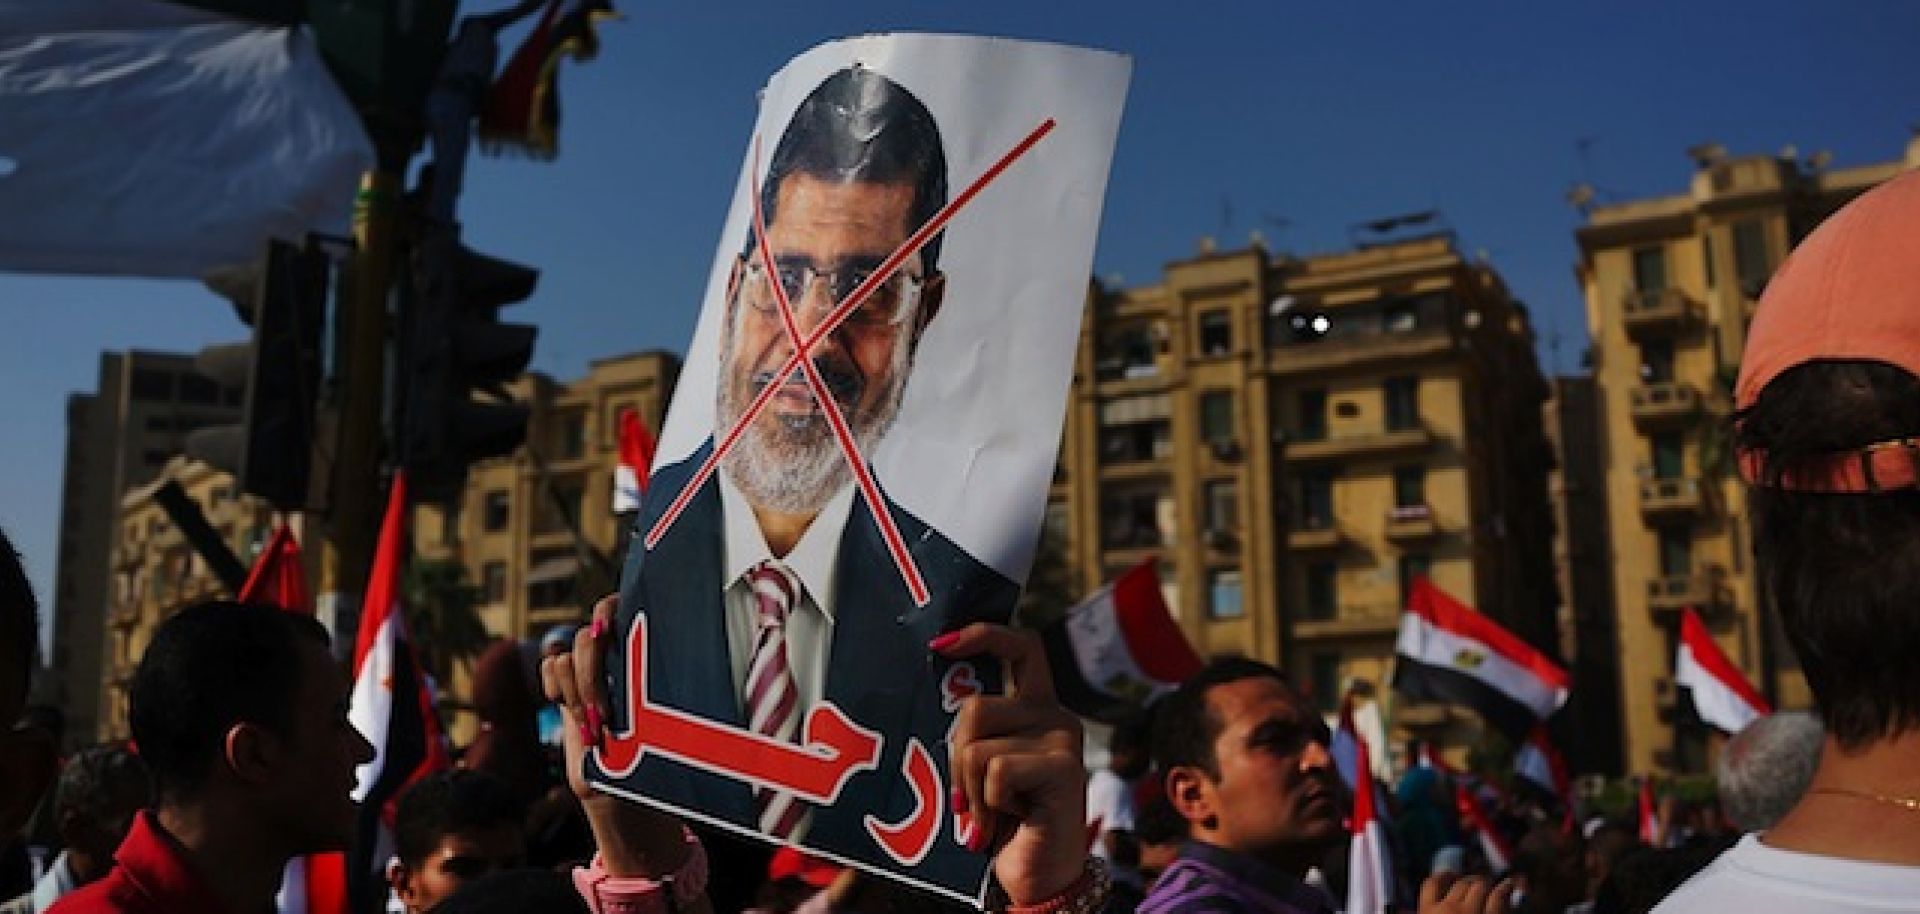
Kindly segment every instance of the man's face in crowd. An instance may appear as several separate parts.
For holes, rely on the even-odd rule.
[[[756,507],[791,514],[813,514],[852,477],[821,407],[799,369],[784,378],[774,374],[796,349],[781,322],[771,276],[756,250],[735,265],[729,291],[729,308],[721,341],[717,434],[724,434],[766,385],[775,385],[777,391],[726,461],[729,475]],[[911,183],[838,182],[795,172],[780,181],[767,238],[781,284],[788,289],[796,327],[804,339],[836,304],[908,237],[915,189]],[[943,279],[927,275],[917,253],[853,315],[811,350],[813,362],[865,454],[870,452],[897,416],[918,335],[938,307]]]
[[[356,804],[352,801],[357,766],[374,758],[374,749],[348,720],[349,692],[346,677],[321,644],[302,640],[300,685],[287,732],[280,741],[275,788],[289,835],[311,851],[346,848],[352,837],[356,821]]]
[[[1276,852],[1311,856],[1343,837],[1343,790],[1328,750],[1329,737],[1324,724],[1287,684],[1263,675],[1214,686],[1206,694],[1209,711],[1222,725],[1213,745],[1219,778],[1197,777],[1197,788],[1216,822],[1208,839],[1230,850],[1256,854]]]
[[[395,860],[389,873],[389,878],[399,898],[409,912],[426,912],[468,883],[496,871],[517,868],[522,862],[524,839],[520,828],[516,823],[504,822],[489,827],[443,835],[430,852],[413,867]]]

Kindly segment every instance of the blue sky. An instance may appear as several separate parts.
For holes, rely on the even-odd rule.
[[[1468,251],[1483,250],[1535,314],[1549,369],[1573,370],[1586,338],[1573,272],[1575,215],[1562,198],[1571,183],[1585,179],[1616,200],[1684,191],[1691,170],[1685,148],[1711,139],[1738,153],[1830,150],[1838,167],[1897,159],[1920,113],[1910,89],[1920,85],[1920,3],[1880,0],[1823,4],[1775,2],[1445,3],[1269,3],[977,2],[624,3],[625,21],[604,27],[601,59],[563,69],[561,156],[554,162],[481,159],[470,170],[462,215],[475,248],[544,268],[539,293],[507,316],[542,327],[534,367],[567,378],[598,357],[647,347],[683,350],[763,80],[798,51],[835,36],[893,30],[961,32],[1054,40],[1126,52],[1136,61],[1095,260],[1098,274],[1149,283],[1167,260],[1191,255],[1203,234],[1237,247],[1257,228],[1275,249],[1307,254],[1346,247],[1353,223],[1437,207]],[[91,388],[102,349],[192,350],[241,335],[229,309],[196,283],[0,275],[0,411],[10,419],[0,483],[0,521],[21,547],[39,592],[51,596],[67,393]]]

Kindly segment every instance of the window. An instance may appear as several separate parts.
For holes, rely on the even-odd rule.
[[[1663,247],[1650,247],[1635,250],[1632,254],[1632,265],[1635,290],[1645,293],[1659,292],[1668,289],[1666,255]]]
[[[1201,314],[1199,318],[1199,342],[1201,354],[1208,356],[1224,356],[1230,354],[1232,347],[1231,318],[1227,310],[1213,310]]]
[[[1682,432],[1664,432],[1653,436],[1651,441],[1653,461],[1653,471],[1656,479],[1665,480],[1673,480],[1681,478],[1683,474],[1684,439]]]
[[[1384,382],[1383,391],[1385,401],[1386,427],[1389,431],[1414,429],[1418,427],[1420,420],[1418,404],[1418,377],[1395,377]]]
[[[576,460],[584,457],[586,446],[586,416],[581,413],[573,413],[563,417],[560,422],[560,440],[558,444],[558,460]]]
[[[1210,534],[1232,534],[1239,530],[1237,484],[1232,481],[1212,481],[1203,486],[1203,502],[1205,514],[1205,529]]]
[[[1108,496],[1103,502],[1102,509],[1103,528],[1102,535],[1103,546],[1107,548],[1129,548],[1150,547],[1163,545],[1159,518],[1159,493],[1151,490],[1136,490]]]
[[[483,601],[488,604],[497,604],[505,601],[507,582],[507,568],[504,562],[495,561],[485,563],[482,570],[482,593]]]
[[[1303,441],[1318,441],[1326,439],[1328,424],[1328,398],[1326,389],[1307,389],[1297,393],[1297,405],[1298,413],[1296,429],[1296,437]]]
[[[1417,578],[1430,577],[1432,559],[1430,554],[1422,553],[1404,553],[1398,559],[1398,577],[1401,606],[1406,606],[1411,593],[1412,582]]]
[[[1743,293],[1752,298],[1756,298],[1764,288],[1773,271],[1768,249],[1765,223],[1759,220],[1747,220],[1732,225],[1736,278]]]
[[[172,399],[174,386],[174,374],[162,370],[146,368],[137,368],[132,371],[129,383],[129,394],[132,399],[143,401],[165,401]]]
[[[1299,527],[1305,530],[1320,530],[1333,527],[1334,517],[1332,493],[1333,487],[1333,475],[1329,470],[1303,472],[1299,478],[1300,504]]]
[[[1640,345],[1641,363],[1640,371],[1642,383],[1651,384],[1670,382],[1674,380],[1675,356],[1671,340],[1649,340]]]
[[[500,532],[507,528],[510,514],[509,495],[505,490],[494,490],[486,493],[483,508],[483,527],[486,532]]]
[[[193,373],[186,373],[179,376],[178,398],[181,402],[208,405],[218,405],[221,399],[222,391],[218,383],[201,375]]]
[[[1382,328],[1387,333],[1407,333],[1418,329],[1419,324],[1417,307],[1411,302],[1397,302],[1387,307],[1382,313]]]
[[[1702,234],[1702,253],[1705,281],[1709,288],[1715,287],[1717,281],[1716,276],[1715,254],[1712,234]]]
[[[1108,381],[1147,377],[1157,374],[1157,345],[1152,328],[1146,324],[1136,324],[1118,329],[1106,336],[1099,347],[1096,374],[1097,380]]]
[[[1332,713],[1338,708],[1340,697],[1340,680],[1341,656],[1336,652],[1316,652],[1310,657],[1308,686],[1312,698],[1319,710],[1324,713]]]
[[[1208,617],[1212,619],[1231,619],[1243,616],[1242,587],[1240,571],[1233,569],[1218,569],[1209,572],[1209,588]]]
[[[1394,508],[1426,507],[1424,484],[1426,469],[1422,466],[1402,466],[1394,468]]]
[[[1165,456],[1171,449],[1170,424],[1164,421],[1150,421],[1108,426],[1099,430],[1102,462],[1117,463],[1152,461]]]
[[[1215,446],[1230,444],[1235,441],[1233,392],[1221,390],[1204,392],[1200,397],[1201,429],[1204,440]]]
[[[535,533],[554,533],[571,531],[580,518],[584,491],[584,485],[576,480],[559,479],[552,482],[550,489],[542,493],[538,510],[534,513],[537,521]]]
[[[1672,577],[1692,574],[1690,530],[1685,527],[1665,527],[1658,531],[1659,562],[1662,575]]]
[[[440,539],[442,545],[452,546],[457,544],[460,540],[459,527],[462,511],[463,501],[457,497],[446,502],[442,507]]]
[[[1305,584],[1305,618],[1311,621],[1324,621],[1333,619],[1337,614],[1338,599],[1336,578],[1337,566],[1329,561],[1311,563],[1306,569]]]

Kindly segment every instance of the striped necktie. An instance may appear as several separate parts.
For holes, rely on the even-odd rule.
[[[798,693],[788,657],[785,623],[801,588],[793,573],[780,562],[769,559],[758,563],[745,574],[757,606],[758,626],[745,684],[744,710],[752,732],[778,741],[791,743],[797,740],[801,712]],[[785,839],[796,839],[809,810],[808,805],[792,794],[761,788],[754,791],[759,827],[764,834]]]

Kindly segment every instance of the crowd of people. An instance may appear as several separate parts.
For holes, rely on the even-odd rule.
[[[1807,678],[1817,713],[1771,716],[1731,741],[1719,758],[1717,808],[1666,812],[1664,831],[1572,813],[1510,793],[1493,799],[1485,843],[1468,840],[1441,770],[1418,766],[1401,777],[1388,802],[1399,907],[1424,912],[1716,911],[1771,912],[1920,910],[1920,684],[1910,664],[1920,649],[1920,319],[1920,175],[1897,178],[1826,220],[1774,277],[1751,328],[1736,394],[1735,442],[1751,493],[1758,577]],[[59,763],[53,738],[23,710],[36,639],[35,602],[12,546],[0,541],[0,720],[19,723],[0,731],[0,835],[21,835],[38,808],[41,875],[8,904],[9,912],[269,911],[291,860],[368,841],[352,800],[357,768],[376,751],[349,721],[349,685],[312,618],[228,601],[189,606],[159,626],[129,686],[132,745],[91,748]],[[1109,770],[1087,777],[1081,724],[1055,700],[1044,651],[1030,632],[978,622],[939,635],[927,647],[943,657],[996,658],[1008,673],[1003,693],[966,698],[947,742],[953,808],[971,815],[992,858],[990,908],[1013,912],[1327,912],[1341,906],[1352,790],[1341,780],[1326,722],[1281,669],[1243,658],[1216,659],[1153,706],[1151,725],[1115,739]],[[570,641],[552,639],[533,673],[514,645],[481,662],[485,735],[453,768],[415,782],[397,802],[385,893],[396,910],[415,911],[926,911],[953,905],[820,860],[737,840],[592,788],[582,776],[583,753],[609,733],[602,674],[616,600],[608,597]],[[556,709],[560,746],[545,750],[537,736],[542,699]]]

